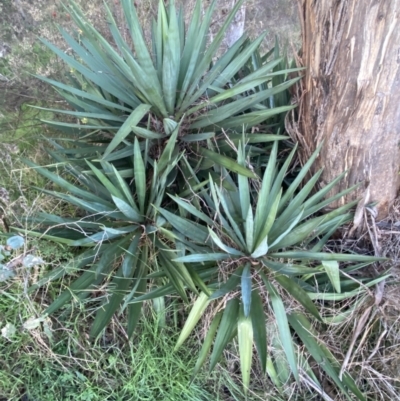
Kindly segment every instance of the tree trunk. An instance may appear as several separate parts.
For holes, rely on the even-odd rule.
[[[354,199],[363,198],[363,204],[378,202],[378,217],[385,217],[399,190],[400,149],[400,0],[298,0],[302,25],[303,41],[302,60],[306,70],[303,81],[304,89],[300,104],[300,133],[303,151],[306,157],[324,140],[323,146],[314,169],[324,168],[321,185],[325,184],[344,171],[348,171],[336,192],[363,181],[358,191],[341,200],[335,206]]]

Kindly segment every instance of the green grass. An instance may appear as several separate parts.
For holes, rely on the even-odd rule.
[[[76,304],[71,310],[53,319],[39,318],[45,306],[65,282],[59,281],[52,284],[51,288],[43,289],[30,295],[26,294],[26,284],[35,280],[37,272],[33,269],[29,272],[20,270],[14,279],[0,284],[0,330],[8,324],[15,327],[15,333],[8,338],[0,335],[0,399],[4,398],[8,401],[19,401],[22,395],[27,395],[26,400],[45,401],[95,401],[99,400],[128,401],[245,401],[237,367],[238,361],[234,345],[230,348],[227,364],[221,365],[210,375],[206,369],[202,370],[190,386],[191,374],[196,361],[200,345],[195,336],[177,351],[173,351],[179,334],[182,315],[181,306],[173,303],[166,310],[167,327],[161,327],[162,320],[149,304],[136,334],[129,342],[122,326],[123,317],[113,320],[110,326],[94,345],[88,340],[91,318],[90,301],[84,305]],[[247,401],[271,400],[283,401],[266,377],[255,377]],[[61,258],[62,250],[55,250]]]
[[[22,104],[18,111],[10,112],[5,112],[1,124],[0,136],[2,140],[2,143],[12,143],[17,144],[20,152],[27,150],[31,151],[33,149],[38,147],[38,143],[43,141],[43,139],[49,131],[39,119],[52,119],[53,115],[51,112],[43,111],[29,106],[42,106],[44,102],[40,101],[35,102],[29,102],[29,104]]]
[[[128,342],[119,334],[118,322],[114,322],[113,330],[106,333],[95,345],[91,345],[86,339],[84,328],[85,315],[78,312],[73,320],[65,326],[53,327],[46,332],[46,321],[41,323],[39,327],[29,330],[23,328],[23,323],[29,318],[37,316],[41,308],[35,298],[24,295],[23,283],[15,281],[10,287],[1,291],[0,304],[1,328],[7,323],[13,324],[18,331],[8,339],[1,337],[0,342],[1,367],[0,372],[0,395],[10,401],[19,399],[22,394],[28,395],[31,399],[43,401],[65,400],[131,400],[200,401],[213,400],[212,396],[204,387],[204,375],[189,387],[190,372],[195,362],[195,350],[189,346],[178,353],[173,352],[178,332],[159,328],[151,316],[142,322],[137,335],[132,341]]]

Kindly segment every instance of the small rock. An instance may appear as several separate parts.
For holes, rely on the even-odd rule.
[[[11,53],[11,48],[8,44],[4,42],[0,42],[0,58],[4,58],[5,57],[10,53]]]
[[[2,336],[5,338],[9,339],[14,336],[16,332],[16,328],[13,324],[9,323],[7,323],[4,328],[1,329]]]

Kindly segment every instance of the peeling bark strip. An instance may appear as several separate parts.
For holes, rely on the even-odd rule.
[[[322,178],[323,185],[345,170],[349,171],[337,192],[363,180],[363,185],[358,192],[341,202],[356,198],[363,198],[369,191],[369,202],[378,202],[379,217],[384,217],[397,194],[400,184],[399,176],[400,166],[400,0],[298,0],[303,34],[303,62],[307,70],[304,80],[305,92],[302,100],[300,130],[311,152],[322,141],[326,141],[314,169],[325,168]]]

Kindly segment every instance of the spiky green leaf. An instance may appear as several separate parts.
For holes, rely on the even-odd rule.
[[[252,354],[253,340],[253,330],[252,321],[250,317],[241,315],[238,321],[238,334],[239,352],[242,377],[245,394],[246,394],[249,388],[252,359],[253,353]]]
[[[271,282],[267,279],[265,275],[261,274],[265,285],[270,296],[272,307],[274,311],[282,345],[286,355],[289,365],[294,376],[298,381],[299,379],[297,364],[297,360],[294,348],[292,337],[288,323],[286,311],[282,300],[279,294]]]
[[[247,263],[244,268],[242,273],[241,280],[241,287],[242,299],[244,315],[246,318],[249,316],[251,309],[251,300],[252,286],[251,267],[250,263]]]
[[[192,332],[194,328],[198,322],[201,318],[205,310],[210,302],[208,295],[206,293],[202,292],[194,303],[190,312],[182,329],[176,345],[174,349],[178,349],[188,337]]]
[[[215,341],[212,353],[210,359],[210,363],[209,370],[212,371],[217,363],[221,356],[223,351],[232,337],[236,329],[239,313],[239,301],[236,297],[227,302],[218,330]]]
[[[257,350],[262,372],[265,373],[267,365],[267,340],[266,325],[264,308],[263,303],[258,290],[256,289],[252,291],[252,306],[250,312],[252,323],[254,336],[254,340]]]

